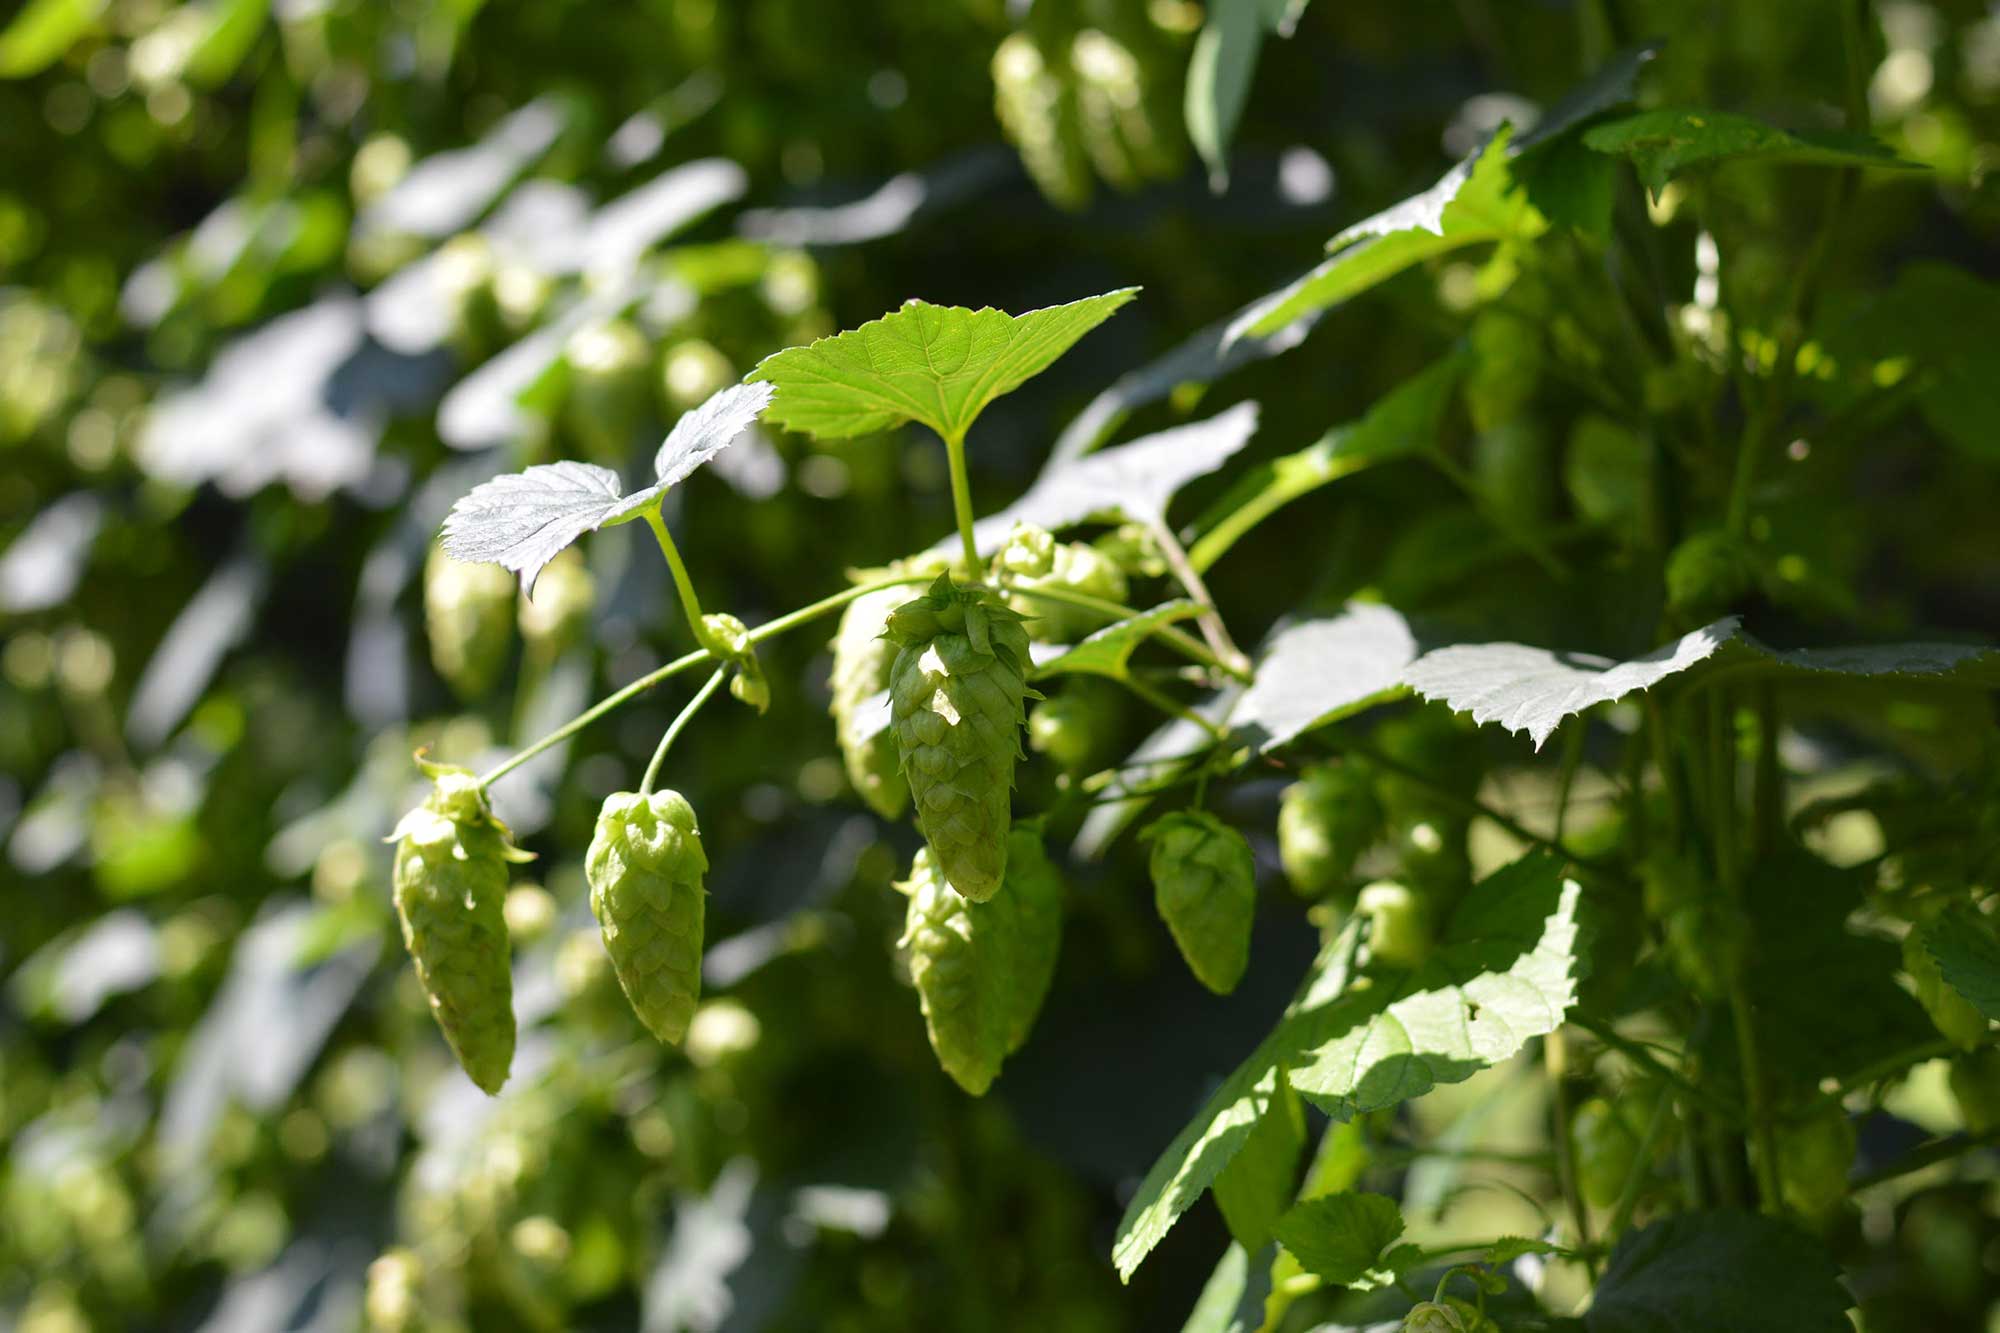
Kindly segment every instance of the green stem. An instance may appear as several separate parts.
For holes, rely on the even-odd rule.
[[[1591,1242],[1588,1211],[1580,1190],[1576,1146],[1571,1127],[1571,1120],[1565,1083],[1567,1071],[1567,1044],[1559,1028],[1544,1038],[1544,1066],[1549,1080],[1558,1182],[1569,1214],[1577,1248],[1587,1250]]]
[[[702,609],[687,570],[658,506],[647,508],[645,517],[655,536],[672,574],[686,619],[697,644],[706,649],[714,647],[703,623]]]
[[[1232,640],[1199,571],[1195,568],[1175,534],[1162,522],[1153,522],[1149,526],[1171,571],[1200,609],[1198,623],[1205,639],[1218,658],[1229,666],[1233,674],[1248,675],[1251,663]]]
[[[1620,1034],[1608,1023],[1574,1013],[1569,1018],[1569,1022],[1646,1068],[1653,1076],[1733,1123],[1741,1123],[1742,1112],[1663,1061],[1643,1044]]]
[[[1629,1224],[1651,1170],[1652,1158],[1670,1118],[1674,1098],[1663,1095],[1658,1098],[1634,1159],[1633,1165],[1614,1207],[1613,1214],[1606,1235],[1614,1240],[1623,1234]]]
[[[1146,612],[1114,601],[1065,589],[1012,586],[1008,589],[1012,596],[1051,601],[1098,613],[1110,621],[1128,620],[1142,615]],[[1156,627],[1152,632],[1195,662],[1212,669],[1221,671],[1244,683],[1251,679],[1249,672],[1235,667],[1220,658],[1199,640],[1170,624]]]
[[[964,560],[976,579],[982,564],[974,534],[975,523],[964,444],[964,432],[943,436],[946,447],[956,523],[962,543]]]
[[[681,671],[717,656],[703,648],[674,660],[626,685],[517,753],[481,777],[480,784],[483,789],[550,748],[568,739],[600,718]],[[927,576],[904,574],[856,585],[752,629],[747,636],[754,645],[844,606],[857,598],[882,589],[930,582]]]
[[[1199,726],[1218,741],[1225,739],[1227,732],[1218,724],[1126,672],[1118,678],[1120,683],[1141,699],[1156,709]]]
[[[638,795],[649,796],[667,753],[683,729],[721,684],[728,671],[724,666],[714,672],[672,721],[659,742],[643,775]]]
[[[1842,1080],[1834,1090],[1826,1095],[1825,1100],[1840,1101],[1853,1092],[1885,1079],[1902,1073],[1918,1064],[1954,1053],[1957,1049],[1949,1039],[1936,1037],[1873,1062]]]

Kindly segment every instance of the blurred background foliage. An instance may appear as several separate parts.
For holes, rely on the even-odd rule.
[[[672,780],[701,809],[713,870],[706,1000],[682,1053],[647,1039],[618,996],[583,900],[581,858],[600,797],[630,784],[679,700],[668,690],[542,757],[495,789],[500,812],[541,858],[509,897],[524,1039],[506,1095],[485,1099],[452,1066],[394,934],[383,836],[416,795],[410,751],[485,764],[687,646],[664,572],[629,533],[590,541],[530,611],[496,570],[429,562],[443,510],[483,477],[559,456],[637,468],[675,416],[770,353],[921,298],[1018,311],[1132,283],[1145,295],[1077,354],[987,414],[972,444],[982,508],[1015,496],[1097,390],[1309,264],[1332,231],[1426,183],[1502,119],[1528,122],[1608,50],[1592,4],[1328,2],[1266,47],[1219,192],[1188,145],[1181,85],[1204,15],[1192,0],[1041,1],[583,0],[29,0],[0,25],[0,1003],[0,1319],[26,1333],[95,1329],[1155,1329],[1177,1325],[1224,1240],[1213,1210],[1197,1211],[1128,1289],[1104,1259],[1123,1197],[1205,1087],[1264,1031],[1316,943],[1297,903],[1268,901],[1249,982],[1226,1002],[1198,990],[1150,910],[1133,849],[1073,870],[1068,947],[1039,1033],[986,1100],[965,1099],[938,1073],[893,953],[912,834],[870,818],[847,788],[826,721],[824,635],[767,646],[773,710],[708,709],[675,751]],[[949,530],[943,455],[909,431],[826,448],[772,433],[742,443],[668,501],[707,602],[756,624]],[[1796,540],[1812,577],[1773,616],[1993,632],[2000,619],[1994,471],[1903,428],[1813,491]],[[1832,264],[1880,277],[1909,254],[1951,258],[1993,277],[2000,216],[2000,18],[1970,0],[1883,4],[1868,94],[1880,135],[1938,173],[1929,187],[1866,196]],[[1424,473],[1388,468],[1253,536],[1213,582],[1241,637],[1369,570],[1418,599],[1440,581],[1518,576],[1444,567],[1468,512]],[[1208,396],[1264,401],[1257,458],[1298,448],[1434,359],[1461,331],[1438,316],[1478,275],[1455,263],[1399,281]],[[1618,3],[1627,35],[1669,38],[1656,96],[1806,121],[1838,101],[1839,35],[1811,0],[1700,4]],[[1996,1290],[1991,1197],[1962,1182],[1898,1202],[1875,1285],[1973,1320]],[[1507,1068],[1376,1127],[1520,1156],[1516,1188],[1548,1196],[1542,1110]],[[1730,196],[1761,229],[1734,260],[1750,293],[1785,276],[1787,219],[1818,204],[1772,184]],[[1464,1192],[1445,1161],[1414,1168],[1386,1154],[1371,1180],[1401,1179],[1442,1218]],[[1193,386],[1137,411],[1134,430],[1180,420],[1203,395]],[[1279,781],[1231,793],[1268,831]],[[1838,515],[1889,494],[1866,537]],[[1596,627],[1630,584],[1589,588]],[[1551,596],[1531,616],[1568,624],[1573,607]],[[1657,600],[1623,619],[1645,638]]]

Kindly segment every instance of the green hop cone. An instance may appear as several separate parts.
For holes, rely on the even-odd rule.
[[[1044,589],[1082,594],[1113,602],[1122,602],[1129,592],[1125,573],[1117,562],[1090,544],[1057,542],[1044,529],[1025,524],[1019,525],[993,561],[994,571],[1006,580],[1005,604],[1024,617],[1029,638],[1044,643],[1072,643],[1107,623],[1104,615],[1033,594]]]
[[[1972,1051],[1985,1041],[1989,1025],[1984,1015],[1945,980],[1937,962],[1924,942],[1920,930],[1912,929],[1903,940],[1903,962],[1914,983],[1916,996],[1940,1033],[1963,1051]]]
[[[740,619],[727,613],[713,613],[702,616],[704,644],[735,668],[729,679],[729,690],[732,696],[761,713],[767,710],[770,700],[770,689],[746,627]]]
[[[462,699],[475,699],[487,693],[505,664],[515,625],[516,578],[499,565],[456,561],[435,546],[426,561],[423,590],[426,628],[433,664],[441,677]]]
[[[1384,817],[1371,776],[1358,764],[1351,762],[1310,767],[1281,796],[1277,827],[1280,860],[1290,884],[1302,895],[1316,898],[1349,877],[1356,860],[1382,833]]]
[[[877,695],[887,692],[900,645],[884,633],[890,614],[909,599],[909,589],[894,586],[858,596],[844,608],[833,640],[829,710],[835,722],[836,737],[850,782],[866,804],[884,819],[898,819],[908,802],[909,788],[901,770],[893,727],[882,725],[887,716],[870,705]],[[919,560],[906,563],[911,572],[934,572],[941,559],[928,568]]]
[[[1370,926],[1368,941],[1372,959],[1392,966],[1416,967],[1429,955],[1433,942],[1430,910],[1425,901],[1405,885],[1391,881],[1378,881],[1363,888],[1357,897],[1356,912],[1368,919]]]
[[[1005,891],[987,902],[972,902],[955,890],[940,872],[930,847],[918,850],[908,880],[896,886],[909,897],[904,935],[898,943],[905,949],[930,1041],[942,1067],[968,1094],[981,1095],[996,1076],[1005,1057],[1022,1047],[1046,996],[1058,956],[1062,925],[1062,889],[1059,875],[1043,849],[1038,821],[1012,829]]]
[[[1985,1135],[2000,1127],[2000,1049],[1989,1046],[1953,1057],[1948,1076],[1948,1085],[1967,1132],[1973,1135]]]
[[[508,933],[504,917],[509,862],[532,859],[512,846],[508,830],[492,813],[475,775],[458,767],[423,764],[435,785],[423,805],[405,815],[394,830],[394,900],[403,935],[436,1019],[461,1066],[481,1089],[495,1094],[507,1078],[516,1041]]]
[[[891,674],[891,726],[920,827],[952,889],[976,902],[991,898],[1001,885],[1007,855],[1011,790],[1023,727],[1029,647],[1018,616],[983,589],[957,587],[943,574],[925,595],[898,607],[888,618],[886,633],[900,646]]]
[[[1016,32],[1003,39],[994,52],[991,65],[997,116],[1007,137],[1015,144],[1026,170],[1046,199],[1062,209],[1078,210],[1088,203],[1093,188],[1090,170],[1081,141],[1080,114],[1075,86],[1058,63],[1050,60],[1035,39],[1026,32]]]
[[[1086,771],[1100,755],[1110,737],[1115,734],[1125,698],[1119,688],[1106,680],[1079,675],[1062,689],[1036,705],[1027,716],[1028,747],[1050,759],[1067,774]]]
[[[1667,562],[1665,577],[1669,605],[1697,621],[1719,615],[1741,600],[1751,590],[1757,574],[1752,554],[1740,540],[1721,529],[1706,529],[1692,534],[1675,547]]]
[[[1159,817],[1140,834],[1141,840],[1151,844],[1150,869],[1157,909],[1192,972],[1203,985],[1219,994],[1228,994],[1239,983],[1247,966],[1256,895],[1254,855],[1242,834],[1207,812],[1186,809]]]
[[[1468,1326],[1461,1318],[1458,1312],[1448,1305],[1427,1301],[1423,1301],[1412,1307],[1404,1317],[1400,1333],[1468,1333]]]
[[[643,795],[621,791],[605,798],[585,861],[592,910],[601,927],[605,946],[625,996],[644,1025],[661,1041],[673,1045],[684,1038],[699,998],[705,903],[704,877],[707,867],[694,812],[686,800],[676,792],[665,790]]]
[[[1803,1120],[1779,1128],[1776,1162],[1780,1191],[1786,1205],[1814,1224],[1823,1224],[1841,1208],[1848,1194],[1847,1177],[1856,1152],[1856,1133],[1850,1118],[1838,1102],[1830,1102]]]
[[[628,320],[616,319],[579,327],[564,343],[564,356],[569,369],[568,392],[562,407],[562,422],[587,456],[610,462],[621,462],[628,455],[651,409],[652,348],[644,333]]]
[[[519,600],[517,618],[522,640],[545,660],[555,658],[581,640],[595,603],[595,583],[579,552],[573,548],[560,553],[538,574],[532,599],[524,590]]]

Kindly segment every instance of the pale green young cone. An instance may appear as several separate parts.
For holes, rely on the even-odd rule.
[[[1282,794],[1277,824],[1280,860],[1289,883],[1303,896],[1317,896],[1332,888],[1349,875],[1358,856],[1381,835],[1385,819],[1370,776],[1357,764],[1345,763],[1310,767]]]
[[[866,594],[851,601],[843,611],[832,645],[830,712],[836,724],[836,736],[851,784],[869,807],[885,819],[898,819],[907,805],[910,791],[901,771],[893,728],[874,728],[867,704],[887,687],[900,645],[883,636],[889,615],[910,596],[907,588],[893,587]]]
[[[1005,870],[1014,766],[1021,753],[1029,648],[1019,617],[981,588],[960,589],[942,575],[927,594],[899,607],[890,615],[886,632],[901,646],[892,670],[891,719],[902,767],[912,795],[917,822],[953,889],[971,899],[982,902],[998,891]]]
[[[623,991],[641,1021],[660,1041],[674,1045],[684,1038],[699,998],[705,906],[704,878],[707,866],[693,809],[677,792],[659,791],[646,796],[621,791],[605,798],[585,862],[592,910],[600,924],[606,948]]]
[[[392,836],[396,843],[392,893],[404,939],[435,1016],[453,1052],[474,1084],[495,1094],[508,1078],[516,1040],[508,933],[503,914],[510,861],[529,859],[511,845],[506,827],[492,815],[474,775],[465,770],[427,765],[436,783],[424,805],[406,815]]]
[[[1240,981],[1247,966],[1256,895],[1254,856],[1242,834],[1205,811],[1184,810],[1161,816],[1140,835],[1151,844],[1150,871],[1158,910],[1192,972],[1203,985],[1218,994],[1230,993]]]
[[[908,880],[897,886],[910,897],[903,940],[930,1040],[941,1066],[968,1094],[981,1095],[997,1075],[1005,1057],[1022,1047],[1046,996],[1058,956],[1062,926],[1062,883],[1041,845],[1039,826],[1030,824],[1012,830],[1005,892],[986,902],[972,902],[948,884],[929,848],[919,849]]]

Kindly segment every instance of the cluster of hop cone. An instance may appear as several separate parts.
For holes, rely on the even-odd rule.
[[[858,792],[885,818],[911,810],[925,841],[899,888],[908,899],[902,946],[938,1062],[968,1093],[982,1094],[1027,1036],[1053,976],[1062,927],[1062,883],[1043,846],[1040,821],[1012,819],[1012,790],[1030,689],[1029,623],[1042,635],[1074,635],[1079,625],[1025,610],[1039,584],[1122,598],[1124,573],[1092,548],[1028,529],[1016,533],[992,565],[1006,589],[956,580],[942,559],[906,562],[899,572],[936,575],[920,596],[898,586],[866,593],[847,606],[834,642],[833,706],[840,746]],[[502,913],[510,862],[524,860],[473,773],[426,763],[434,790],[396,829],[395,900],[405,939],[435,1016],[458,1060],[478,1087],[495,1093],[508,1077],[515,1041],[508,933]],[[665,1044],[683,1040],[699,999],[707,864],[694,811],[678,792],[616,792],[605,800],[585,862],[592,906],[618,980],[639,1019]],[[1254,894],[1253,858],[1243,836],[1202,811],[1178,811],[1147,829],[1159,908],[1196,977],[1216,991],[1232,990],[1246,969]],[[890,725],[871,729],[860,716],[886,690]]]

